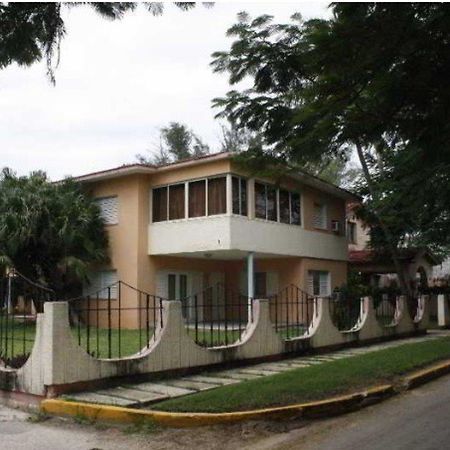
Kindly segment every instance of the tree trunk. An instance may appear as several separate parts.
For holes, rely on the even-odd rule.
[[[412,296],[412,291],[409,278],[409,274],[407,275],[406,271],[402,266],[400,262],[398,253],[391,234],[383,219],[375,207],[373,211],[377,217],[382,230],[385,235],[388,248],[395,266],[399,281],[400,287],[403,293],[409,296]],[[359,160],[361,164],[364,176],[367,182],[368,188],[372,198],[376,199],[377,195],[375,187],[365,158],[363,149],[360,143],[356,142],[356,147]]]

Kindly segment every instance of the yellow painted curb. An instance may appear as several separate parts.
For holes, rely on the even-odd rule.
[[[425,369],[420,370],[415,372],[410,375],[404,377],[404,385],[409,389],[416,387],[441,376],[450,373],[450,360],[446,360]]]
[[[365,400],[375,400],[393,393],[393,385],[377,386],[362,393],[347,395],[325,400],[307,403],[271,408],[239,412],[221,413],[175,413],[159,411],[145,410],[76,402],[53,399],[45,400],[40,404],[42,412],[55,415],[81,417],[92,420],[132,423],[150,421],[166,426],[177,427],[190,427],[239,422],[254,419],[276,419],[291,417],[317,417],[327,415],[333,415],[351,411],[360,407]]]

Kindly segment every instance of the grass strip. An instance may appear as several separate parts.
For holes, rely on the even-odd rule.
[[[180,412],[226,412],[248,410],[299,403],[327,398],[384,382],[390,381],[407,372],[424,366],[433,362],[450,357],[450,337],[416,343],[406,344],[396,347],[324,363],[304,368],[295,369],[271,376],[244,382],[165,401],[152,405],[153,410]]]

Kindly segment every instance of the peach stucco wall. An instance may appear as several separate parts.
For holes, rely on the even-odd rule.
[[[125,176],[87,184],[86,188],[96,197],[117,195],[119,204],[119,224],[106,226],[110,242],[111,261],[109,267],[117,270],[119,279],[150,293],[156,293],[156,271],[164,269],[178,269],[205,272],[204,284],[207,284],[209,272],[225,272],[226,279],[232,289],[239,290],[239,274],[244,268],[245,261],[219,261],[211,259],[148,256],[148,229],[150,217],[150,187],[229,172],[242,173],[242,170],[232,166],[230,160],[224,159],[172,170],[166,169],[153,175],[141,174]],[[279,272],[279,288],[292,283],[306,290],[306,274],[309,269],[326,270],[331,272],[332,288],[346,281],[347,261],[316,260],[303,258],[256,259],[255,270]],[[304,228],[312,229],[312,206],[315,201],[326,201],[328,208],[328,226],[331,227],[331,220],[340,220],[343,226],[345,218],[345,201],[290,180],[285,187],[292,189],[299,189],[302,195]]]

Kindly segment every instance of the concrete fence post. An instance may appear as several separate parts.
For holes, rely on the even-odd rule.
[[[442,327],[446,327],[450,325],[450,317],[449,304],[450,302],[448,296],[444,294],[439,294],[437,298],[438,320],[438,326]]]

